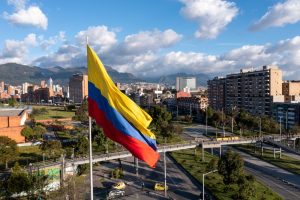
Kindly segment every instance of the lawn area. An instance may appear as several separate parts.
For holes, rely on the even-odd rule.
[[[287,156],[283,154],[280,160],[278,152],[276,155],[276,158],[274,158],[273,153],[273,151],[266,149],[264,149],[263,157],[262,155],[261,157],[261,149],[259,148],[258,147],[256,153],[254,153],[254,146],[252,145],[242,145],[237,147],[239,150],[244,151],[244,152],[259,158],[281,168],[296,174],[300,175],[300,160],[295,159],[291,157]]]
[[[201,162],[201,153],[198,149],[196,156],[194,154],[194,150],[189,149],[189,150],[176,151],[171,153],[171,156],[189,172],[193,176],[200,182],[202,183],[202,175],[203,173],[211,170],[206,169],[209,161],[213,158],[218,158],[206,152],[205,153],[205,162]],[[234,193],[233,189],[237,188],[237,185],[233,185],[232,187],[225,186],[222,181],[222,176],[217,173],[213,173],[205,176],[205,184],[206,188],[210,190],[214,195],[216,199],[223,200],[231,200]],[[266,199],[271,200],[279,200],[282,198],[271,190],[256,180],[253,185],[256,192],[256,197],[252,199],[255,200]]]
[[[75,114],[75,112],[73,111],[65,111],[63,107],[59,107],[45,106],[33,106],[34,109],[37,109],[46,108],[48,112],[44,114],[41,114],[35,115],[35,120],[53,119],[70,118],[74,116]]]
[[[41,161],[42,161],[42,152],[39,146],[24,146],[22,147],[18,147],[19,151],[19,155],[18,162],[22,165],[26,165],[30,163]]]

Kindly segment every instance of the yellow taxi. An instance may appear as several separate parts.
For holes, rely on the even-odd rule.
[[[124,182],[122,181],[116,183],[111,187],[118,190],[122,190],[125,189],[126,186]]]
[[[168,186],[166,186],[166,189],[163,183],[156,183],[154,186],[154,190],[159,191],[161,191],[168,190]]]

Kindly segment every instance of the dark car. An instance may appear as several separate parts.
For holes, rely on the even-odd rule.
[[[204,194],[204,200],[211,200],[211,198],[209,194]],[[201,193],[200,196],[200,200],[203,200],[203,193]]]

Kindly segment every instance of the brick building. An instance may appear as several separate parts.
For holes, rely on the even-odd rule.
[[[25,138],[21,135],[21,131],[23,128],[25,124],[25,122],[28,116],[27,113],[28,112],[24,109],[0,109],[0,136],[6,136],[14,140],[18,143],[20,143],[25,142]]]

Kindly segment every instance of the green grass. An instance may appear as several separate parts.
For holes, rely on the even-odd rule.
[[[202,183],[202,173],[212,170],[211,169],[207,170],[206,167],[209,161],[215,156],[210,155],[212,154],[205,153],[205,162],[201,162],[201,152],[197,151],[196,157],[194,154],[194,150],[184,150],[171,153],[172,157],[180,164],[193,176],[200,182]],[[216,199],[223,200],[228,200],[232,199],[232,195],[234,194],[232,189],[237,188],[237,185],[234,185],[230,188],[225,186],[222,181],[222,176],[217,173],[206,175],[205,180],[205,184],[206,188],[210,190],[214,195]],[[265,186],[256,180],[253,185],[256,192],[256,196],[253,200],[265,199],[272,200],[279,200],[282,198]]]
[[[34,116],[36,120],[54,119],[71,118],[75,115],[75,112],[73,111],[65,111],[63,107],[59,107],[45,106],[33,106],[33,108],[37,108],[38,109],[42,108],[46,108],[48,112],[49,113]]]
[[[41,149],[37,146],[26,146],[22,147],[19,147],[19,155],[18,162],[22,165],[26,165],[30,163],[41,161],[42,161],[42,153]]]
[[[238,149],[256,157],[257,157],[274,165],[291,172],[295,174],[296,174],[300,175],[300,160],[295,159],[291,157],[287,156],[283,154],[281,158],[279,158],[279,154],[277,152],[275,157],[274,159],[273,152],[273,151],[265,149],[264,150],[263,156],[261,156],[261,150],[258,146],[255,154],[254,151],[254,146],[252,145],[242,145],[237,147]]]

